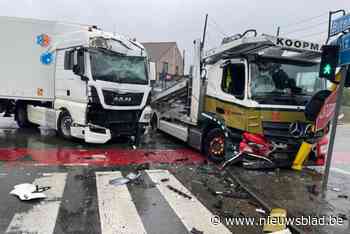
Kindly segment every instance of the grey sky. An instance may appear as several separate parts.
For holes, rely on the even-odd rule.
[[[188,54],[192,53],[192,43],[193,39],[201,37],[205,14],[209,13],[208,43],[209,47],[217,45],[222,38],[224,33],[230,35],[241,32],[249,28],[255,28],[260,33],[275,33],[278,25],[282,25],[281,33],[300,30],[285,36],[295,37],[308,40],[320,41],[325,35],[318,32],[327,31],[327,23],[321,23],[328,20],[327,11],[343,8],[350,11],[350,0],[295,0],[291,1],[275,0],[122,0],[4,0],[0,0],[0,15],[71,21],[75,22],[99,25],[103,29],[107,31],[114,31],[114,27],[117,32],[131,37],[135,37],[140,41],[176,41],[181,49],[186,49]],[[310,17],[321,15],[323,16],[310,21],[293,26],[283,26]],[[311,26],[309,29],[304,27]]]

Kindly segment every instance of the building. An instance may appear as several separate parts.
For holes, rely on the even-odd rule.
[[[156,80],[171,80],[183,78],[184,70],[183,58],[179,49],[176,42],[148,42],[146,43],[142,43],[148,53],[150,57],[151,62],[154,62],[156,67]]]

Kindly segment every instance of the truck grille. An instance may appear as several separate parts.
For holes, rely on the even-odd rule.
[[[135,134],[137,128],[139,117],[140,119],[141,111],[139,110],[106,110],[94,108],[90,108],[88,114],[88,119],[90,123],[104,127],[109,128],[112,132],[113,135],[131,135]]]
[[[299,144],[300,142],[290,134],[289,130],[290,122],[276,122],[264,121],[262,122],[263,132],[264,136],[277,142],[280,142],[292,144]]]
[[[121,94],[115,91],[103,90],[103,94],[105,102],[107,105],[116,106],[136,106],[141,105],[143,98],[144,93],[125,93]]]

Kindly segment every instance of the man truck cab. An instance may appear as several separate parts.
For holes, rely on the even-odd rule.
[[[150,87],[149,82],[149,70],[147,54],[142,45],[136,41],[100,30],[96,26],[82,25],[60,22],[17,18],[1,17],[0,21],[3,26],[4,33],[9,36],[0,38],[0,66],[2,74],[0,79],[4,85],[0,88],[0,106],[7,107],[2,109],[13,109],[18,125],[24,127],[33,124],[57,130],[59,134],[66,139],[79,138],[91,143],[105,143],[114,136],[126,135],[139,137],[144,131],[149,122],[151,110],[149,104]]]

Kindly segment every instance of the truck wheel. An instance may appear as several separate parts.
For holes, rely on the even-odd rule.
[[[222,130],[218,128],[214,128],[209,131],[204,140],[204,144],[203,146],[204,152],[207,158],[212,161],[215,162],[222,162],[225,158],[225,138],[224,134]]]
[[[28,120],[28,116],[26,107],[28,107],[25,105],[18,105],[16,109],[16,113],[15,117],[17,124],[20,128],[28,128],[32,126]]]
[[[58,120],[58,124],[57,129],[58,129],[58,133],[61,137],[65,139],[70,140],[72,139],[71,132],[71,128],[70,130],[71,125],[73,122],[71,115],[67,111],[63,111],[60,115]]]

